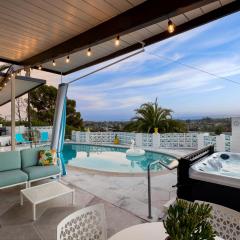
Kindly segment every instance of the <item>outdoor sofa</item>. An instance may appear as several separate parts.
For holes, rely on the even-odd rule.
[[[26,149],[19,151],[0,152],[0,189],[6,188],[18,185],[24,184],[28,187],[30,187],[32,182],[39,180],[59,176],[60,178],[60,169],[58,165],[44,166],[38,166],[38,160],[39,150],[44,148],[42,147],[38,148]]]

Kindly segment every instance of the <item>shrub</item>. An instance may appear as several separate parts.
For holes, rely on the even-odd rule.
[[[208,204],[191,203],[183,200],[177,200],[175,204],[170,206],[168,212],[168,217],[164,222],[164,226],[167,231],[169,235],[169,239],[174,240],[214,240],[215,233],[209,221],[212,216],[211,215],[212,206],[211,208]]]

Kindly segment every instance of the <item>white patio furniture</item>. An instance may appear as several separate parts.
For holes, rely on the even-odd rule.
[[[77,211],[71,214],[65,218],[58,224],[57,229],[57,240],[63,240],[67,239],[76,240],[92,240],[90,239],[99,240],[106,240],[107,238],[106,226],[104,204],[96,204],[98,205],[91,206]]]
[[[168,236],[162,222],[155,222],[151,223],[146,223],[133,226],[125,229],[119,232],[112,236],[109,240],[165,240]],[[222,240],[221,238],[217,237],[214,239],[218,240]]]
[[[33,215],[33,219],[35,222],[36,218],[36,205],[53,199],[67,194],[72,194],[72,203],[74,206],[75,202],[75,190],[70,188],[63,184],[57,181],[54,181],[47,183],[36,186],[22,190],[20,192],[20,202],[22,206],[23,204],[23,197],[25,197],[32,205]]]
[[[213,227],[217,233],[217,235],[223,238],[223,239],[232,240],[239,240],[240,238],[240,213],[236,211],[226,207],[216,204],[207,202],[203,202],[208,204],[213,207],[212,214],[213,218],[210,220]],[[200,203],[204,203],[201,201],[196,201],[196,202]]]

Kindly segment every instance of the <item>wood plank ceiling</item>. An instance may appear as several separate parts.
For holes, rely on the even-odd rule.
[[[44,70],[66,74],[112,58],[139,48],[142,46],[138,43],[144,41],[147,45],[171,36],[166,32],[169,17],[179,29],[176,34],[187,30],[223,16],[239,10],[240,6],[239,1],[233,0],[184,0],[180,1],[174,0],[162,4],[163,9],[153,9],[154,6],[161,6],[160,1],[128,0],[17,0],[10,0],[6,1],[0,1],[0,57],[2,61],[10,62],[35,67],[42,66]],[[114,44],[115,31],[120,35],[121,43],[117,48]],[[90,46],[93,53],[91,57],[87,57],[85,53]],[[66,65],[65,60],[68,55],[70,56],[70,62]],[[144,9],[148,10],[152,10],[152,15],[148,12],[144,12]],[[54,58],[56,66],[51,65]],[[111,29],[103,28],[105,26],[111,26]],[[90,34],[92,30],[96,30],[95,34]],[[106,32],[101,32],[100,29],[106,29]],[[116,30],[111,23],[115,23]],[[89,37],[84,40],[85,35]],[[140,20],[139,25],[136,20]]]

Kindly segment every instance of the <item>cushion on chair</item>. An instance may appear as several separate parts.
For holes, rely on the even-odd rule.
[[[8,171],[0,172],[0,187],[8,186],[11,185],[23,182],[26,182],[28,179],[28,175],[24,172],[20,170],[12,170]]]
[[[18,151],[11,151],[7,152],[0,152],[0,172],[5,171],[17,169],[20,169],[21,167],[21,161],[20,152]]]
[[[38,148],[27,149],[21,150],[21,154],[22,168],[25,168],[38,165],[39,153],[40,150],[45,149],[49,149],[49,147],[36,147]]]
[[[56,165],[57,163],[57,159],[56,150],[40,150],[39,153],[39,159],[38,164],[39,166],[43,166]]]
[[[60,169],[59,167],[55,165],[50,165],[52,166],[33,166],[25,168],[22,170],[28,174],[30,182],[32,180],[33,180],[50,176],[55,175],[60,173]]]

